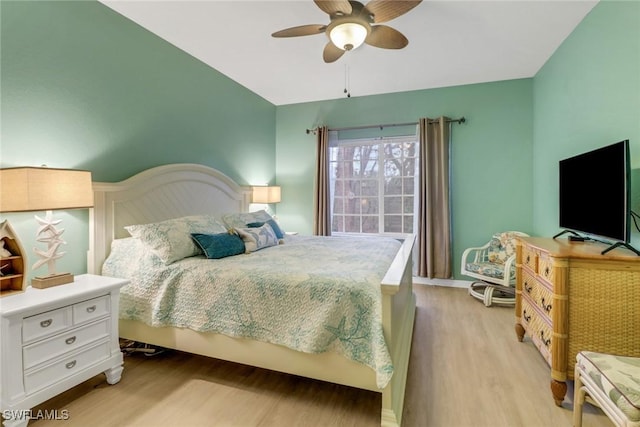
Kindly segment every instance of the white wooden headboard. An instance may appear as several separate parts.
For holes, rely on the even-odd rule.
[[[170,164],[149,169],[120,182],[113,183],[93,182],[94,208],[90,210],[90,247],[88,255],[88,273],[99,274],[103,263],[109,253],[112,240],[130,236],[124,228],[128,225],[156,222],[172,218],[190,215],[208,214],[218,216],[231,212],[248,212],[251,196],[251,187],[241,187],[224,174],[207,166],[196,164]]]

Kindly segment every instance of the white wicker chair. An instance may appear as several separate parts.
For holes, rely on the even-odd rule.
[[[529,236],[525,233],[514,231],[495,233],[491,240],[481,247],[472,247],[465,250],[462,255],[461,274],[475,279],[469,288],[470,295],[484,302],[485,306],[490,307],[493,303],[502,304],[515,304],[515,236]]]

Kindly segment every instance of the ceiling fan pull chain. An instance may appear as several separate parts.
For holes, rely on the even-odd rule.
[[[349,65],[345,64],[345,85],[344,92],[347,96],[349,99],[351,95],[350,92],[350,83],[348,66]]]

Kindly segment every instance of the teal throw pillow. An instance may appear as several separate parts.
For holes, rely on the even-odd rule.
[[[209,234],[191,233],[191,235],[194,241],[202,250],[208,259],[218,259],[230,256],[241,254],[245,252],[245,244],[241,237],[234,233],[230,233]]]

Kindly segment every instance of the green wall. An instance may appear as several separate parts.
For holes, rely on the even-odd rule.
[[[566,40],[533,79],[534,121],[533,182],[534,230],[537,235],[552,235],[558,232],[558,160],[625,139],[630,139],[632,169],[640,168],[640,1],[601,1]],[[640,249],[640,237],[635,230],[632,234],[632,244]],[[636,211],[640,210],[640,204],[636,201],[631,206]],[[634,194],[640,190],[640,181],[635,186]]]
[[[1,57],[1,95],[0,166],[5,167],[47,164],[52,167],[89,169],[95,181],[116,181],[153,166],[177,162],[201,163],[217,168],[241,184],[272,183],[275,179],[275,106],[242,86],[96,1],[2,1],[0,5]],[[85,252],[88,246],[87,211],[69,213],[65,223],[68,255],[60,261],[61,266],[74,273],[86,271]],[[29,251],[34,245],[35,224],[31,214],[2,215],[11,220]]]
[[[312,230],[313,195],[315,160],[315,137],[304,130],[322,124],[334,128],[365,125],[416,122],[421,117],[436,117],[443,115],[453,118],[466,117],[467,123],[452,125],[452,203],[454,272],[458,275],[462,251],[468,247],[484,244],[493,233],[503,230],[520,230],[530,233],[533,219],[532,198],[532,106],[532,79],[517,80],[381,95],[298,104],[277,107],[276,152],[277,183],[282,186],[282,201],[278,206],[278,216],[286,229],[309,234]]]

